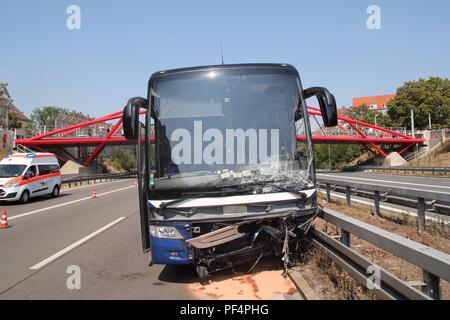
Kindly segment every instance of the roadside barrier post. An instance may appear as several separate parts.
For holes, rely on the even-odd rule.
[[[346,246],[349,247],[351,246],[351,236],[349,232],[343,229],[341,229],[341,233],[340,242]]]
[[[346,200],[347,206],[351,206],[351,190],[349,186],[347,186],[346,189]]]
[[[422,230],[424,228],[425,224],[425,200],[426,199],[418,197],[418,226],[419,230]]]
[[[380,216],[380,195],[379,191],[374,191],[374,212],[376,216]]]
[[[423,276],[424,282],[426,285],[422,287],[422,292],[431,297],[432,299],[437,300],[441,300],[442,298],[442,292],[440,284],[440,278],[437,276],[425,270],[423,270]]]
[[[330,185],[328,182],[326,185],[326,190],[327,202],[331,203],[331,198],[330,189]]]

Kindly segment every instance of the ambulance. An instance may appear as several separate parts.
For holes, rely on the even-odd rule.
[[[27,203],[30,198],[46,195],[58,198],[61,186],[61,174],[59,164],[55,155],[51,153],[17,153],[5,157],[0,162],[0,201],[7,201],[9,202],[18,201],[22,203]]]

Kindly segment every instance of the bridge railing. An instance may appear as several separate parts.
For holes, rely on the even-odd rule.
[[[335,211],[323,208],[318,217],[339,228],[341,232],[339,241],[333,237],[317,229],[313,229],[313,245],[325,252],[327,256],[338,264],[364,286],[369,287],[380,299],[410,299],[417,300],[442,299],[442,293],[440,285],[440,279],[450,281],[450,255],[427,246],[374,226]],[[406,261],[423,270],[423,282],[407,282],[378,266],[351,248],[351,234],[366,241],[379,248],[390,253],[399,258]],[[413,286],[420,286],[420,291]]]

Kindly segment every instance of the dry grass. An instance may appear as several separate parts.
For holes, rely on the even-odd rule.
[[[302,251],[306,254],[302,254],[301,258],[296,265],[295,270],[300,273],[321,300],[374,300],[378,298],[371,292],[360,284],[338,265],[328,258],[322,250],[311,247],[306,250]]]
[[[438,148],[429,154],[419,159],[414,160],[407,164],[405,164],[405,167],[411,166],[420,167],[450,167],[450,141],[446,141]],[[419,176],[436,177],[449,177],[448,173],[438,173],[414,171],[398,171],[400,172],[393,171],[389,171],[377,170],[373,173],[379,173],[395,175]]]
[[[377,296],[369,290],[364,287],[349,274],[345,271],[337,264],[327,257],[325,253],[319,250],[315,250],[315,256],[314,258],[317,264],[321,269],[326,274],[336,287],[338,290],[338,295],[340,299],[347,300],[378,300]]]
[[[448,142],[443,143],[441,147],[438,148],[428,155],[416,160],[412,161],[409,165],[414,166],[427,166],[446,167],[450,167],[450,141],[446,141]]]

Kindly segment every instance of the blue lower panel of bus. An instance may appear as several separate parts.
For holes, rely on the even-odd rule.
[[[192,254],[192,248],[185,240],[160,238],[151,236],[151,251],[153,263],[157,264],[174,265],[182,265],[191,264],[193,259]],[[163,224],[166,225],[175,226],[180,233],[187,239],[191,238],[190,232],[186,231],[186,224],[184,223],[182,224],[175,223],[171,224]]]

